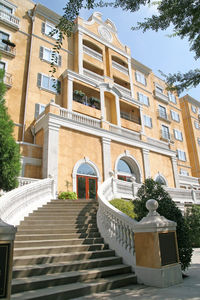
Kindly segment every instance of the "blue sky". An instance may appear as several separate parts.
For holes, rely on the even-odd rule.
[[[174,73],[178,71],[185,72],[191,69],[200,68],[200,62],[194,59],[194,53],[189,51],[189,44],[187,40],[182,40],[179,38],[169,38],[167,35],[173,32],[170,28],[166,31],[161,31],[157,32],[149,31],[145,33],[141,31],[132,31],[131,27],[136,25],[138,21],[142,21],[144,17],[147,17],[156,11],[156,7],[151,7],[147,6],[142,8],[136,13],[130,13],[123,11],[120,9],[104,8],[102,9],[98,8],[98,11],[102,13],[102,17],[105,21],[108,17],[116,25],[118,32],[118,36],[121,42],[131,48],[132,57],[138,60],[145,65],[151,68],[156,75],[161,76],[158,70],[162,70],[165,74]],[[40,3],[51,9],[61,15],[62,15],[66,0],[59,0],[53,1],[45,0],[41,0],[37,2]],[[196,99],[200,101],[200,85],[197,88],[193,88],[184,92],[181,96],[187,93]],[[89,18],[93,11],[81,10],[80,16],[85,19]]]

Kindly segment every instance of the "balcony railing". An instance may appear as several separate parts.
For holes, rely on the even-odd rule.
[[[91,117],[86,116],[82,114],[66,110],[67,109],[61,108],[60,109],[60,116],[64,118],[69,119],[76,122],[87,125],[93,127],[101,128],[101,121]]]
[[[165,112],[159,109],[158,108],[157,113],[158,118],[159,118],[168,122],[169,124],[171,121],[171,116]]]
[[[122,94],[122,95],[131,97],[131,91],[128,89],[116,83],[114,83],[114,86],[118,89],[119,89]]]
[[[4,82],[7,87],[11,87],[12,85],[12,74],[5,72],[4,77]]]
[[[19,25],[20,19],[17,17],[2,10],[0,10],[0,21],[10,25],[14,28],[19,29]]]
[[[98,60],[102,62],[103,60],[103,55],[92,49],[84,45],[83,48],[84,53],[88,54],[89,56],[93,57]]]
[[[9,45],[5,44],[1,42],[0,43],[0,48],[1,52],[2,52],[10,56],[14,57],[16,55],[16,51],[15,47],[13,47]]]
[[[121,118],[128,120],[135,123],[140,124],[140,118],[137,116],[135,116],[131,114],[124,112],[121,111],[120,114]]]
[[[128,68],[125,67],[118,63],[114,61],[112,61],[112,67],[121,72],[127,75],[128,76],[129,75]]]
[[[155,98],[156,98],[161,101],[167,104],[168,104],[169,100],[168,96],[167,96],[164,94],[156,90],[154,90],[154,94]]]
[[[100,110],[100,100],[96,98],[92,97],[85,96],[81,96],[74,93],[73,96],[73,100],[87,106]]]
[[[84,68],[83,71],[83,73],[84,75],[89,77],[93,79],[94,80],[98,81],[99,82],[104,82],[104,77],[96,73]]]

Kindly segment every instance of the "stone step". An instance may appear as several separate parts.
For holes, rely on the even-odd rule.
[[[22,227],[18,227],[16,236],[22,235],[41,234],[73,234],[77,233],[82,234],[87,234],[98,233],[98,231],[97,226],[86,228],[70,228],[72,229],[65,228],[55,229],[50,226],[44,227],[43,228],[39,227],[39,229],[29,226],[25,227],[25,225],[22,229]]]
[[[11,300],[63,300],[70,299],[97,292],[102,292],[109,289],[112,289],[135,283],[136,279],[134,274],[130,274],[126,274],[118,275],[96,280],[92,280],[87,282],[79,282],[70,284],[66,284],[47,288],[48,289],[41,289],[28,291],[23,293],[19,293],[12,295]]]
[[[64,234],[60,233],[54,234],[23,234],[25,235],[16,233],[15,241],[25,241],[42,240],[46,240],[63,239],[67,239],[86,238],[96,238],[100,237],[100,233],[98,232],[93,232],[91,233],[74,233]]]
[[[19,279],[14,279],[12,282],[12,294],[31,290],[35,290],[43,288],[47,288],[60,285],[65,285],[81,281],[81,282],[95,279],[99,278],[103,278],[114,275],[131,273],[131,269],[129,266],[121,265],[116,265],[112,266],[101,267],[89,270],[83,270],[77,271],[65,272],[58,274],[51,274],[31,277]]]
[[[68,272],[72,271],[83,270],[94,268],[103,267],[113,265],[122,264],[122,259],[119,257],[112,256],[114,257],[107,257],[94,259],[73,261],[57,263],[48,263],[36,265],[21,266],[17,266],[13,268],[13,279],[44,275],[49,274]]]
[[[37,224],[23,224],[18,227],[18,231],[23,230],[46,230],[50,229],[55,230],[64,230],[62,229],[69,230],[73,230],[71,231],[80,230],[85,230],[96,229],[97,231],[97,224],[95,223],[83,224],[79,223],[75,224],[65,224],[63,225],[62,223],[58,224],[53,224],[55,225],[49,224],[38,224],[38,221]]]
[[[44,255],[40,254],[39,255],[21,256],[17,257],[17,256],[14,257],[13,264],[15,267],[18,266],[32,265],[39,264],[51,263],[64,262],[71,261],[76,260],[74,261],[81,260],[86,260],[91,259],[108,257],[116,255],[114,250],[107,249],[109,250],[100,250],[92,251],[78,252],[68,253],[48,254]]]
[[[48,247],[55,246],[74,245],[80,245],[87,244],[85,245],[99,244],[103,243],[103,238],[89,238],[83,239],[80,238],[76,239],[61,239],[43,240],[39,240],[21,241],[15,241],[14,245],[15,247],[15,249],[21,248],[32,247],[45,247],[50,246]]]
[[[81,216],[92,215],[96,215],[97,211],[98,210],[87,210],[81,211],[83,210],[78,210],[60,209],[61,210],[55,209],[47,209],[49,210],[44,209],[42,210],[35,211],[29,215],[30,217],[33,216],[44,216],[48,215],[50,216],[55,215],[55,213],[60,216],[64,215],[68,215],[77,216],[77,215]]]
[[[58,220],[60,219],[52,220],[46,220],[40,219],[42,220],[30,220],[30,219],[23,221],[19,224],[23,225],[21,226],[26,225],[40,225],[38,224],[45,225],[49,225],[47,224],[54,226],[54,224],[57,225],[59,224],[65,226],[71,226],[71,224],[84,224],[82,225],[91,224],[96,224],[96,218],[83,218],[85,219],[72,220],[74,219]]]
[[[42,221],[44,222],[53,220],[54,221],[58,220],[59,218],[59,221],[67,221],[67,220],[71,222],[71,221],[73,222],[80,221],[84,222],[88,220],[92,220],[96,221],[96,215],[92,214],[93,215],[83,216],[78,216],[80,215],[75,216],[68,214],[70,215],[59,215],[55,213],[54,215],[41,215],[43,216],[33,215],[34,216],[25,217],[23,222],[22,223],[22,224],[27,222],[34,221]]]
[[[79,252],[86,251],[92,251],[99,250],[108,249],[108,245],[106,244],[94,244],[92,245],[78,245],[70,246],[72,245],[61,246],[41,247],[34,247],[18,248],[14,248],[14,256],[20,256],[20,255],[24,256],[31,255],[48,254],[63,253],[67,253],[81,251]]]

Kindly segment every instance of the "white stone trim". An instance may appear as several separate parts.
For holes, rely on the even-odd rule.
[[[143,180],[143,178],[141,168],[139,164],[135,158],[129,153],[126,149],[124,153],[119,155],[115,162],[115,166],[114,169],[116,178],[118,173],[117,168],[118,164],[120,159],[124,159],[129,165],[132,169],[132,170],[137,171],[135,172],[136,176],[136,181],[137,183],[141,183]],[[135,166],[138,169],[136,170],[135,170]]]
[[[149,154],[150,151],[144,148],[142,150],[143,155],[144,171],[145,174],[144,175],[145,179],[149,178],[151,175],[150,165]]]
[[[103,160],[104,177],[104,181],[110,177],[110,174],[109,174],[111,170],[111,150],[110,143],[111,145],[111,140],[106,138],[102,137],[102,144]]]
[[[78,59],[79,70],[79,74],[83,75],[83,36],[82,32],[79,31],[78,34]]]
[[[90,165],[91,165],[92,168],[95,169],[97,175],[96,175],[98,186],[101,184],[101,176],[98,168],[96,164],[91,161],[88,157],[83,157],[85,158],[78,160],[80,161],[77,161],[73,169],[72,176],[73,188],[73,192],[76,192],[77,194],[77,178],[76,180],[77,171],[81,164],[86,163]]]
[[[168,182],[166,178],[162,173],[158,172],[154,177],[154,181],[156,181],[157,177],[161,176],[164,180],[166,184],[165,186],[168,186]]]

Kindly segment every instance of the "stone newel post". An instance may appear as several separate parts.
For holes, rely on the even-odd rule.
[[[148,215],[135,225],[135,241],[136,263],[135,271],[139,282],[150,286],[161,287],[166,287],[177,284],[182,282],[182,275],[178,252],[176,233],[176,223],[172,221],[168,220],[164,217],[159,215],[156,211],[158,207],[158,201],[151,199],[147,201],[146,206],[149,211]]]
[[[4,300],[8,300],[10,299],[11,287],[12,274],[13,254],[13,244],[15,237],[16,232],[16,228],[15,227],[4,222],[0,219],[0,299]]]

